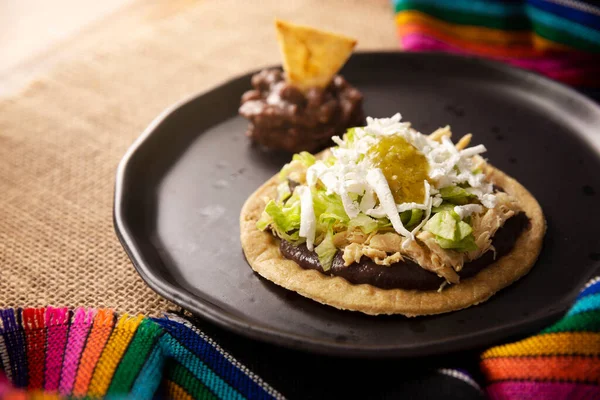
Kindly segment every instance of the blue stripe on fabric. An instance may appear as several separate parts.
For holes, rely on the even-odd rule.
[[[567,316],[573,315],[594,310],[600,310],[600,293],[595,294],[587,296],[577,301],[567,314]]]
[[[578,301],[583,298],[587,296],[592,295],[598,293],[600,293],[600,281],[598,281],[586,288],[578,295],[577,299]]]
[[[26,387],[28,383],[28,371],[24,332],[20,320],[20,314],[19,310],[8,309],[4,310],[0,310],[0,317],[2,320],[3,328],[0,332],[3,335],[10,364],[11,372],[13,383],[16,387]]]
[[[527,14],[532,21],[540,23],[558,30],[561,30],[567,32],[571,35],[590,42],[600,44],[600,31],[578,24],[575,22],[565,19],[539,9],[528,4],[526,7]]]
[[[537,8],[572,21],[578,23],[582,24],[594,29],[600,29],[600,15],[591,14],[579,9],[569,7],[566,5],[556,3],[545,0],[527,0],[527,3]]]
[[[394,7],[397,7],[402,4],[407,3],[412,5],[419,4],[435,6],[441,9],[445,9],[455,11],[499,17],[511,17],[516,15],[520,16],[525,15],[524,4],[520,2],[494,2],[487,0],[393,0]]]
[[[189,350],[199,356],[213,371],[239,391],[247,398],[258,399],[271,399],[272,397],[256,382],[234,365],[220,352],[192,329],[182,323],[175,321],[161,319],[155,321]]]
[[[161,337],[160,341],[162,350],[166,353],[167,357],[171,357],[186,368],[219,398],[237,400],[244,400],[244,397],[235,389],[217,375],[195,354],[190,351],[171,335],[166,334]]]
[[[157,392],[157,390],[161,381],[163,369],[166,361],[163,351],[160,345],[156,345],[145,362],[134,383],[128,396],[131,399],[151,400]],[[108,397],[111,399],[118,399],[122,398],[118,395],[115,397]]]

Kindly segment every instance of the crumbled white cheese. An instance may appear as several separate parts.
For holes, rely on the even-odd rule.
[[[473,214],[478,214],[482,212],[484,208],[480,205],[476,204],[466,204],[468,205],[456,206],[454,208],[454,212],[458,215],[461,220]]]
[[[385,212],[392,225],[396,231],[406,237],[412,237],[413,236],[403,225],[395,203],[394,198],[383,172],[378,168],[372,168],[367,175],[367,181],[374,190],[378,197],[382,208]]]
[[[331,151],[336,160],[332,165],[327,165],[322,161],[318,161],[307,170],[307,185],[312,187],[320,181],[326,188],[328,194],[334,193],[340,196],[345,211],[349,218],[355,218],[361,212],[376,218],[388,217],[396,232],[411,240],[430,216],[432,207],[438,206],[443,202],[438,190],[446,187],[467,183],[470,187],[465,190],[478,198],[482,205],[487,208],[495,208],[496,201],[492,185],[486,182],[484,174],[473,174],[474,164],[473,157],[486,151],[485,146],[479,145],[459,151],[447,136],[442,138],[440,143],[411,128],[410,124],[401,122],[401,115],[397,114],[390,118],[367,118],[367,127],[354,129],[354,137],[351,142],[335,136],[333,140],[337,145]],[[423,181],[426,193],[423,203],[408,203],[396,204],[388,183],[382,171],[374,166],[366,155],[370,148],[378,143],[381,138],[389,135],[400,135],[424,155],[429,165],[429,177],[435,186],[430,186],[429,181]],[[421,224],[410,232],[402,225],[399,213],[411,209],[423,209],[426,215]],[[311,201],[307,218],[313,219],[301,225],[301,236],[306,237],[309,243],[310,230],[316,225]],[[461,206],[459,215],[465,216],[477,211],[476,207]],[[301,206],[308,205],[307,192],[303,193]]]

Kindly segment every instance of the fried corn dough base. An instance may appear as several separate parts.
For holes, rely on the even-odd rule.
[[[306,270],[293,261],[283,257],[279,249],[279,240],[269,233],[259,231],[255,226],[268,200],[276,197],[277,175],[270,179],[253,193],[244,204],[240,217],[241,243],[246,257],[253,270],[265,278],[285,288],[296,292],[315,301],[340,309],[358,311],[371,315],[388,314],[401,314],[410,317],[443,313],[462,309],[485,301],[498,291],[508,286],[529,272],[533,266],[541,250],[546,224],[541,207],[529,191],[514,179],[490,165],[486,165],[484,170],[489,180],[517,199],[531,221],[530,228],[524,231],[516,242],[511,252],[479,272],[476,276],[466,279],[458,284],[445,287],[441,292],[397,289],[383,289],[367,284],[353,284],[340,277],[329,276],[315,270]]]

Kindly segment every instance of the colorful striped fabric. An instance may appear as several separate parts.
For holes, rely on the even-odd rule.
[[[488,382],[487,392],[490,399],[574,399],[600,399],[600,278],[596,278],[588,284],[578,297],[576,302],[570,310],[561,320],[534,336],[518,342],[492,348],[482,354],[481,369]]]
[[[284,399],[282,395],[230,355],[188,320],[172,314],[156,319],[124,315],[119,317],[110,310],[51,308],[0,311],[0,399],[17,400],[29,398],[44,399],[78,398],[137,399],[168,398],[177,399]],[[562,319],[533,337],[489,349],[481,355],[480,368],[488,386],[481,385],[472,377],[478,375],[463,369],[439,369],[420,379],[427,387],[417,385],[410,394],[421,393],[434,384],[437,393],[451,393],[461,398],[479,398],[484,391],[490,399],[600,399],[600,277],[593,280],[583,289],[574,305]],[[304,378],[313,384],[310,374]]]
[[[581,87],[600,87],[600,6],[579,0],[393,0],[396,14],[396,24],[402,48],[409,51],[439,51],[492,58],[520,67],[532,70],[571,85]]]
[[[156,397],[182,399],[279,399],[284,397],[242,365],[184,318],[170,314],[158,319],[125,315],[118,317],[112,310],[79,308],[72,311],[65,308],[0,310],[0,369],[4,370],[6,377],[0,372],[0,399],[44,398],[53,399],[72,397],[76,398],[151,399]]]

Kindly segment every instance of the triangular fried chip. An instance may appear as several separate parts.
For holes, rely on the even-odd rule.
[[[283,58],[283,64],[287,81],[302,90],[306,90],[312,87],[324,88],[328,85],[350,56],[357,42],[355,39],[340,35],[315,29],[310,27],[293,24],[279,20],[275,20],[277,37]]]

